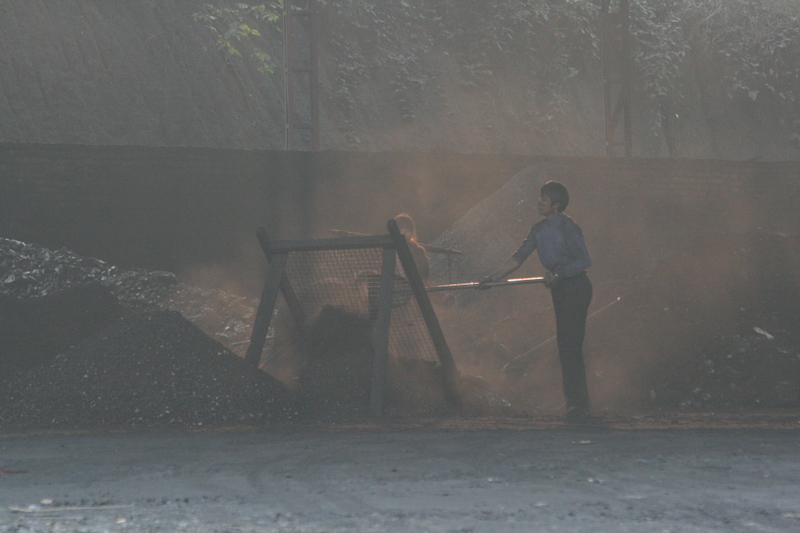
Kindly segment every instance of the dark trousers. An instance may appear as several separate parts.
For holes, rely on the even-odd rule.
[[[587,274],[584,272],[572,278],[563,279],[553,286],[551,292],[555,312],[557,331],[557,342],[562,372],[564,394],[566,399],[568,411],[576,411],[589,414],[589,397],[582,348],[584,340],[588,308],[592,298],[593,288]]]

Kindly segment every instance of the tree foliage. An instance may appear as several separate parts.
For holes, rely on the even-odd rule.
[[[689,80],[697,76],[699,71],[707,76],[714,76],[720,90],[732,101],[744,99],[754,105],[768,105],[778,114],[794,117],[793,139],[800,142],[800,121],[797,117],[800,103],[800,3],[793,0],[632,0],[631,11],[634,49],[633,56],[638,81],[645,95],[654,100],[680,101],[686,95],[682,92]],[[691,53],[698,68],[693,68],[686,59]]]
[[[597,6],[588,0],[512,0],[502,1],[470,0],[403,0],[390,2],[377,0],[328,0],[325,12],[326,42],[330,43],[332,53],[339,61],[336,92],[341,108],[353,108],[352,95],[361,80],[368,78],[377,69],[387,69],[395,73],[393,88],[401,103],[403,120],[411,121],[417,117],[413,102],[425,90],[429,94],[441,79],[443,62],[457,66],[461,89],[482,93],[490,101],[507,75],[519,79],[527,103],[521,113],[522,120],[532,129],[545,129],[565,104],[563,84],[579,71],[579,66],[588,49],[590,55],[597,50],[596,20]]]
[[[391,77],[390,83],[400,116],[406,121],[417,120],[420,100],[434,98],[444,63],[457,66],[460,89],[481,94],[488,103],[513,83],[524,91],[522,107],[514,110],[515,116],[532,130],[546,132],[569,105],[568,82],[576,76],[596,74],[600,63],[600,0],[317,0],[322,20],[321,46],[336,75],[328,78],[327,96],[345,122],[356,106],[358,88],[381,71]],[[706,73],[730,100],[775,106],[796,118],[800,103],[800,3],[796,0],[630,0],[631,61],[636,97],[656,133],[663,127],[664,108],[683,102],[698,73]],[[239,43],[258,37],[264,28],[277,26],[284,1],[280,0],[265,4],[206,5],[194,18],[215,33],[217,46],[232,56],[241,56]],[[253,56],[264,71],[275,68],[267,51],[256,47]],[[795,136],[800,142],[800,119],[795,119]]]
[[[244,41],[251,42],[253,51],[249,54],[258,66],[259,71],[272,73],[275,67],[268,50],[260,43],[252,41],[261,36],[265,28],[276,29],[283,6],[283,0],[276,0],[268,4],[251,5],[243,3],[237,3],[233,5],[219,5],[207,4],[199,11],[193,14],[194,20],[204,25],[215,37],[217,47],[232,57],[243,57],[240,48],[240,43]]]

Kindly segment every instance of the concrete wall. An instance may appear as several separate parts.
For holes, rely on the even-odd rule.
[[[756,225],[772,232],[800,232],[800,162],[774,163],[660,159],[625,159],[445,154],[248,151],[216,149],[113,146],[0,144],[0,236],[56,247],[63,247],[123,266],[166,269],[178,272],[194,264],[232,262],[256,256],[255,228],[265,226],[274,238],[327,237],[333,228],[361,232],[384,232],[387,218],[405,210],[413,215],[418,223],[422,242],[431,242],[468,211],[519,172],[532,166],[549,179],[564,181],[573,193],[575,203],[593,206],[575,213],[591,213],[591,231],[600,232],[611,225],[635,224],[648,226],[656,237],[667,227],[672,235],[708,227],[725,232]]]
[[[255,229],[264,225],[273,238],[332,237],[331,228],[361,232],[384,232],[386,220],[402,211],[414,214],[426,239],[433,238],[475,203],[531,161],[518,157],[442,154],[248,151],[218,149],[72,145],[0,144],[0,236],[55,247],[64,247],[120,265],[178,270],[194,263],[224,261],[242,254],[249,246],[256,246]]]

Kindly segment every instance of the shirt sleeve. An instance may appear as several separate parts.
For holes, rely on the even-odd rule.
[[[541,222],[534,224],[522,244],[512,256],[520,265],[537,249],[537,242],[536,237],[542,226]]]

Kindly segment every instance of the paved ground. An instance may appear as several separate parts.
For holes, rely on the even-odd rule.
[[[684,416],[607,420],[592,426],[567,426],[557,419],[471,420],[279,427],[198,432],[149,432],[7,435],[0,437],[0,532],[72,531],[313,532],[374,531],[453,532],[556,531],[579,532],[800,532],[800,413],[790,412],[775,416],[724,417]]]

